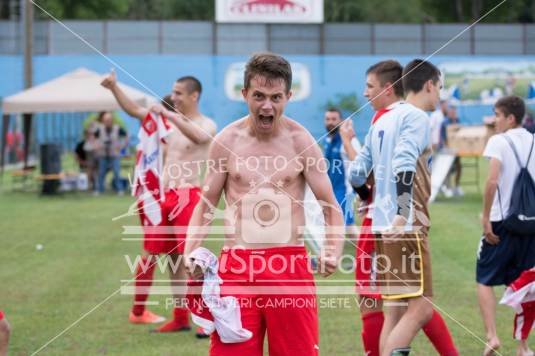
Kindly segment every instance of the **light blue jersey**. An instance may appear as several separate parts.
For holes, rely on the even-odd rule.
[[[373,169],[375,185],[374,208],[372,218],[372,231],[379,233],[391,227],[391,223],[397,211],[397,191],[396,186],[397,174],[404,171],[416,172],[417,161],[429,145],[430,129],[430,120],[425,112],[408,103],[402,102],[397,102],[388,107],[370,128],[362,148],[357,157],[350,166],[349,173],[352,186],[362,186],[366,181],[369,174]],[[410,231],[412,227],[413,206],[406,207],[411,209],[405,230]]]

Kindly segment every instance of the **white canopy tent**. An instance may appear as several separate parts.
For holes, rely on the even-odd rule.
[[[27,160],[29,144],[32,115],[36,113],[60,113],[93,112],[121,110],[111,92],[100,85],[103,75],[84,68],[79,68],[61,76],[3,99],[2,104],[3,120],[2,145],[0,154],[1,162],[0,167],[3,171],[7,131],[11,114],[24,114],[25,160]],[[140,105],[146,107],[157,101],[155,98],[129,86],[120,83],[118,84],[128,97]]]
[[[3,99],[2,104],[3,114],[51,112],[82,112],[119,110],[120,108],[110,91],[99,85],[104,76],[84,68],[79,68],[57,78],[10,96]],[[119,84],[122,90],[135,102],[145,107],[154,102],[155,98],[124,84]]]

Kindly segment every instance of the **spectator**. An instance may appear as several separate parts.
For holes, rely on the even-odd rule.
[[[446,179],[446,185],[441,188],[442,192],[448,197],[455,196],[463,196],[464,192],[460,186],[460,183],[462,171],[461,161],[459,156],[456,156],[453,163],[452,167]],[[440,142],[439,147],[444,148],[448,147],[448,141],[447,136],[448,126],[453,125],[459,125],[460,123],[458,112],[456,107],[451,105],[447,108],[446,115],[441,126],[441,138]],[[454,176],[453,186],[451,183],[451,177]]]
[[[525,117],[523,121],[523,127],[531,133],[535,133],[535,121],[532,114],[528,112]]]
[[[335,108],[329,108],[324,115],[324,123],[328,134],[325,138],[324,143],[324,154],[325,158],[328,162],[329,168],[328,173],[336,198],[342,209],[344,216],[345,223],[347,227],[353,226],[354,220],[353,206],[354,200],[353,190],[350,185],[346,176],[350,161],[348,156],[355,157],[360,148],[360,144],[357,139],[352,128],[351,121],[349,121],[344,136],[346,137],[345,144],[340,132],[340,126],[342,126],[342,119],[341,112]]]
[[[509,209],[516,179],[520,171],[519,160],[522,165],[527,167],[531,177],[535,177],[535,159],[529,156],[535,156],[533,144],[535,136],[531,134],[521,126],[525,111],[525,104],[519,96],[506,96],[496,102],[494,109],[496,116],[496,130],[499,134],[492,136],[489,140],[484,151],[483,155],[489,159],[489,171],[484,191],[482,221],[483,234],[479,247],[477,257],[476,274],[478,298],[480,309],[487,335],[487,344],[484,355],[491,355],[500,345],[500,341],[497,336],[495,319],[496,303],[493,286],[508,285],[520,276],[522,272],[535,266],[535,233],[531,236],[517,236],[505,228],[503,222],[505,218],[509,216]],[[524,355],[521,348],[526,345],[520,343],[517,355]],[[517,159],[514,150],[519,154]]]
[[[96,163],[94,153],[95,140],[94,135],[89,129],[84,129],[84,138],[76,145],[75,150],[75,157],[79,165],[80,171],[88,175],[89,182],[91,188],[95,189],[97,180],[96,173]]]
[[[433,151],[437,150],[439,148],[441,136],[441,131],[443,122],[447,114],[448,107],[448,103],[446,99],[441,99],[440,102],[439,107],[432,113],[430,118],[431,122],[431,139],[430,141],[432,145]]]
[[[105,181],[106,175],[110,169],[113,171],[113,186],[116,192],[120,195],[124,194],[125,187],[122,184],[120,178],[120,152],[128,143],[127,135],[124,129],[113,123],[113,115],[109,112],[100,112],[98,121],[101,123],[97,126],[95,133],[95,152],[98,162],[98,175],[97,188],[95,191],[95,196],[105,191]]]
[[[87,169],[88,161],[87,163],[88,157],[88,155],[85,146],[87,142],[89,142],[90,137],[89,139],[90,134],[88,130],[86,128],[83,133],[84,137],[83,137],[82,141],[78,142],[75,148],[75,157],[81,171],[85,171]]]

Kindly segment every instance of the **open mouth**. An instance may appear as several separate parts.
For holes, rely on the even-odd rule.
[[[273,126],[274,116],[272,115],[259,115],[259,119],[260,125],[262,128],[267,129],[271,128]]]

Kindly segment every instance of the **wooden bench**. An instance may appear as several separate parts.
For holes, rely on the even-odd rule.
[[[45,174],[36,176],[35,179],[39,181],[46,181],[57,180],[61,180],[64,176],[63,172],[58,174]]]
[[[12,190],[14,191],[18,190],[23,191],[27,190],[32,187],[33,182],[32,179],[34,175],[35,167],[26,167],[26,168],[14,170],[10,172],[12,179]]]

